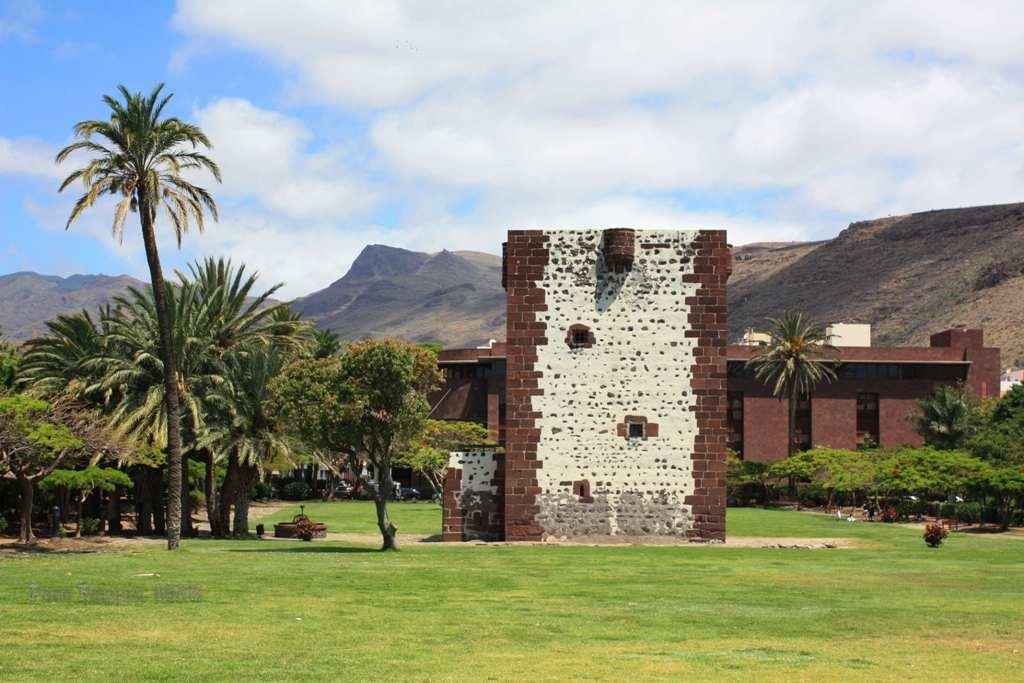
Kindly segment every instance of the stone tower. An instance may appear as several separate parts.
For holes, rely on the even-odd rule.
[[[504,485],[504,533],[506,540],[538,540],[546,537],[663,536],[705,540],[723,539],[725,515],[726,285],[732,263],[724,230],[680,231],[611,229],[573,231],[517,230],[508,232],[503,275],[507,296],[507,410]]]

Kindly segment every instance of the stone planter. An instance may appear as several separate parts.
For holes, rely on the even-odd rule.
[[[296,523],[279,523],[274,525],[274,536],[278,538],[296,538]],[[327,528],[325,524],[321,523],[314,523],[315,529],[313,537],[321,539],[326,538]]]

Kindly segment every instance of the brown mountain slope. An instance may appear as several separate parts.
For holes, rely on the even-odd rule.
[[[130,286],[141,288],[147,287],[144,283],[130,276],[76,275],[65,278],[28,272],[20,272],[0,276],[0,330],[6,338],[17,343],[46,332],[45,322],[62,313],[74,313],[84,308],[94,314],[98,307],[109,302],[113,296],[123,293]]]
[[[984,327],[989,343],[1002,347],[1004,365],[1024,364],[1024,203],[934,211],[854,223],[832,240],[810,243],[757,243],[734,248],[734,272],[729,284],[730,335],[736,339],[746,327],[764,327],[764,319],[790,308],[804,310],[823,322],[843,321],[872,323],[876,344],[926,344],[929,333],[957,324]],[[505,297],[500,285],[501,258],[481,252],[422,253],[372,244],[363,250],[348,273],[329,287],[293,302],[294,309],[347,339],[392,336],[414,341],[438,341],[449,346],[467,346],[505,337]],[[25,339],[57,313],[99,306],[129,284],[142,285],[130,277],[80,276],[64,279],[25,273],[0,276],[0,328],[15,340]]]
[[[294,301],[292,307],[321,327],[334,330],[344,339],[358,339],[389,336],[414,341],[437,341],[449,346],[472,345],[486,342],[490,338],[505,339],[505,297],[501,285],[501,260],[498,256],[477,252],[443,252],[428,254],[380,245],[369,245],[358,256],[347,274],[325,289]]]
[[[749,245],[735,249],[734,273],[729,284],[729,320],[731,337],[738,337],[747,326],[763,327],[765,317],[778,315],[787,308],[803,310],[822,321],[867,322],[874,326],[874,341],[879,345],[926,344],[930,333],[955,324],[984,327],[988,343],[1002,347],[1004,364],[1024,363],[1024,337],[1020,319],[1024,316],[1024,203],[932,211],[854,223],[832,240],[814,244]]]

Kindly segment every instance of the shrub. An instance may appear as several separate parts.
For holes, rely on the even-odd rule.
[[[943,503],[940,507],[940,517],[945,518],[951,518],[957,515],[957,505],[953,503],[948,503]]]
[[[311,541],[314,537],[316,525],[313,521],[308,518],[303,518],[296,523],[295,532],[297,537],[304,541]]]
[[[6,518],[0,515],[0,534],[4,533],[8,527],[8,523]]]
[[[281,497],[286,500],[305,500],[310,498],[313,492],[311,487],[305,481],[292,481],[281,488]]]
[[[940,524],[936,523],[929,523],[925,528],[923,537],[928,546],[935,548],[939,547],[948,534],[947,530]]]
[[[262,482],[257,482],[252,489],[252,498],[256,500],[266,500],[271,498],[273,494],[272,486],[268,483]]]
[[[982,518],[982,505],[977,502],[962,502],[955,505],[955,515],[962,523],[972,524],[980,522]]]
[[[84,517],[78,522],[81,526],[83,536],[92,536],[98,534],[102,527],[102,523],[100,519],[88,517]]]

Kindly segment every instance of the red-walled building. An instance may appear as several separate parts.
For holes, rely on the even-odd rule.
[[[938,384],[963,383],[979,397],[999,396],[1000,349],[985,346],[982,329],[949,329],[931,336],[929,347],[838,347],[840,364],[837,381],[818,385],[810,397],[798,405],[796,437],[801,446],[827,446],[852,449],[867,438],[882,446],[917,445],[922,442],[912,423],[918,400],[930,394]],[[485,348],[444,350],[438,356],[445,380],[443,388],[434,395],[432,418],[470,420],[487,425],[494,440],[504,444],[505,402],[505,344],[496,342]],[[755,346],[728,345],[728,407],[727,420],[730,446],[748,460],[767,462],[786,457],[788,403],[772,396],[770,390],[756,380],[744,364],[759,349]]]
[[[985,347],[982,330],[952,329],[932,335],[929,347],[838,347],[839,365],[836,382],[819,384],[808,399],[800,402],[797,410],[796,440],[800,447],[820,446],[853,449],[866,439],[884,447],[922,443],[913,423],[920,399],[926,397],[939,384],[963,383],[979,397],[999,396],[1000,350]],[[750,461],[769,462],[785,457],[788,426],[788,403],[772,396],[769,388],[756,380],[744,364],[759,348],[751,346],[729,346],[727,350],[728,368],[728,426],[730,447]]]

